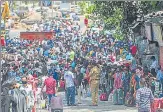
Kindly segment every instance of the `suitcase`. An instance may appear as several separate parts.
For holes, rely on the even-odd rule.
[[[100,101],[108,101],[108,98],[106,93],[102,93],[100,96]]]
[[[62,98],[59,96],[55,97],[53,96],[51,100],[51,107],[50,105],[51,108],[51,112],[63,112],[63,105]]]

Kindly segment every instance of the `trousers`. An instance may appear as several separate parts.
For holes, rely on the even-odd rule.
[[[67,100],[67,105],[74,105],[75,103],[75,86],[71,87],[68,87],[66,90],[67,99],[66,97]]]
[[[51,99],[54,95],[55,97],[55,94],[48,94],[47,97],[48,95],[48,100],[49,106],[51,103]]]
[[[81,103],[81,99],[82,87],[80,85],[78,88],[78,103]]]
[[[97,105],[98,101],[98,97],[99,85],[99,80],[92,80],[90,84],[91,93],[92,99],[92,103],[93,105]]]

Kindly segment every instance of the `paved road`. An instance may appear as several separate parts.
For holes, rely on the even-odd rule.
[[[65,105],[66,103],[65,99],[63,102],[64,102],[64,112],[137,112],[136,108],[123,106],[124,105],[113,105],[111,101],[101,102],[100,100],[99,105],[100,106],[96,107],[89,106],[91,103],[91,98],[87,97],[89,98],[82,98],[82,104],[79,105],[75,107],[68,107]],[[40,112],[49,112],[46,110],[40,110]],[[61,94],[64,100],[64,93],[61,93]],[[39,112],[38,110],[37,112]]]

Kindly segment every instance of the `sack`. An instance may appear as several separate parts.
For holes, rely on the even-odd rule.
[[[60,96],[54,97],[54,95],[51,99],[51,109],[63,109],[63,105],[62,98]]]
[[[108,101],[108,98],[106,93],[102,93],[100,96],[100,101]]]
[[[46,107],[46,101],[45,100],[41,100],[41,101],[40,105],[42,109],[45,109]]]

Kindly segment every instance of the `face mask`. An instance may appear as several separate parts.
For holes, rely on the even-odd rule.
[[[27,84],[27,81],[22,81],[22,84]]]

